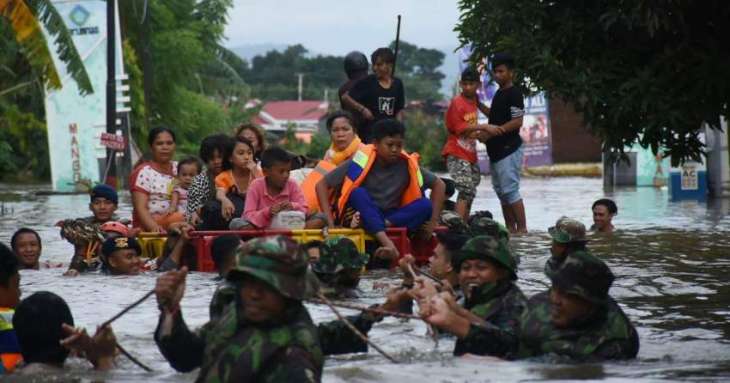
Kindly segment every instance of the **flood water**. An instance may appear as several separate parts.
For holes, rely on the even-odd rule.
[[[540,361],[503,362],[492,358],[452,358],[453,340],[442,338],[437,346],[429,336],[423,323],[389,318],[376,325],[370,334],[374,342],[403,362],[397,365],[389,362],[375,352],[334,357],[327,360],[323,380],[327,382],[402,382],[406,381],[445,382],[525,381],[548,380],[670,381],[730,381],[730,218],[728,201],[671,203],[666,190],[650,188],[624,189],[603,193],[601,179],[571,178],[534,178],[523,180],[522,187],[530,234],[512,240],[513,249],[521,256],[519,285],[528,296],[545,289],[549,282],[541,271],[549,253],[549,238],[546,231],[560,216],[566,215],[591,225],[590,204],[606,194],[617,202],[620,210],[614,224],[621,230],[611,237],[592,237],[589,247],[609,264],[617,278],[611,293],[637,327],[641,342],[639,356],[635,361],[597,364],[562,365]],[[154,286],[155,273],[131,277],[111,277],[96,275],[67,278],[61,276],[65,268],[21,272],[23,296],[42,290],[50,290],[62,296],[70,305],[77,325],[92,329]],[[35,192],[43,187],[0,185],[0,200],[4,201],[0,223],[0,241],[7,243],[13,231],[24,225],[39,230],[43,240],[43,260],[68,263],[73,247],[61,239],[53,223],[61,219],[88,215],[88,197],[79,195],[36,196]],[[119,343],[156,371],[147,374],[125,359],[119,357],[117,370],[105,375],[89,373],[85,361],[69,361],[70,372],[59,379],[122,381],[193,381],[197,374],[180,374],[170,369],[151,339],[159,314],[153,298],[113,323]],[[208,319],[208,304],[215,287],[212,274],[191,273],[181,309],[191,329],[201,325]],[[356,303],[366,305],[381,302],[383,292],[373,288],[374,282],[398,283],[397,275],[379,272],[367,275],[361,284],[362,294]],[[488,179],[482,180],[475,207],[501,214]],[[325,307],[308,305],[315,321],[333,320],[335,316]],[[123,193],[119,212],[122,217],[130,216],[129,195]]]

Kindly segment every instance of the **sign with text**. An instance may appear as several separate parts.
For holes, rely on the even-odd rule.
[[[105,133],[101,133],[100,139],[103,146],[113,150],[119,151],[123,151],[126,147],[126,143],[124,137],[122,136],[104,132]]]
[[[698,167],[696,163],[686,163],[681,166],[680,180],[681,178],[681,190],[698,190],[699,186],[698,177]]]

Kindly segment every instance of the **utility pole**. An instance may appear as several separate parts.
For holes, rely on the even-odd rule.
[[[302,73],[298,73],[296,74],[298,77],[298,101],[302,101],[303,84],[303,80],[304,74]]]
[[[116,81],[115,42],[116,38],[115,33],[115,16],[116,0],[107,0],[107,72],[106,95],[106,133],[116,134],[116,89],[115,85]],[[106,149],[106,166],[108,170],[105,172],[106,176],[103,182],[111,186],[116,188],[116,152],[110,148]]]

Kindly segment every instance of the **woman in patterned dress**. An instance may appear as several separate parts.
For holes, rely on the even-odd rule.
[[[168,127],[156,127],[149,132],[148,141],[152,156],[152,160],[143,162],[136,167],[130,176],[130,188],[132,196],[133,210],[133,227],[141,227],[144,232],[164,232],[171,223],[184,221],[184,215],[178,212],[170,214],[169,210],[177,167],[177,162],[173,161],[176,145],[174,132]]]

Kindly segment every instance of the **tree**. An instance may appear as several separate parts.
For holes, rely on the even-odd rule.
[[[150,125],[170,125],[179,132],[181,153],[196,153],[200,141],[204,136],[216,132],[228,131],[235,122],[230,119],[231,114],[240,115],[237,110],[231,113],[232,108],[239,108],[240,102],[248,97],[249,90],[242,77],[247,64],[237,56],[220,45],[228,11],[232,5],[232,0],[187,0],[165,1],[128,0],[119,3],[122,33],[125,38],[125,63],[130,74],[130,81],[138,85],[137,90],[146,81],[150,86],[149,93],[132,98],[132,110],[144,110],[144,114],[134,114],[133,129],[138,142],[143,142]],[[147,58],[149,66],[145,67],[145,52],[150,53]]]
[[[44,24],[50,35],[54,36],[59,57],[67,66],[67,70],[78,84],[81,94],[92,93],[93,89],[81,59],[76,49],[69,32],[60,16],[49,0],[5,0],[0,3],[0,15],[8,20],[17,41],[30,65],[40,76],[49,89],[61,89],[61,82],[42,30],[41,23]],[[0,96],[9,90],[0,89]]]
[[[316,100],[324,98],[325,89],[329,89],[329,99],[334,101],[336,92],[340,85],[347,80],[343,68],[343,57],[318,55],[313,57],[308,57],[308,49],[298,44],[287,47],[283,52],[271,51],[262,56],[253,57],[251,68],[245,72],[244,78],[252,87],[252,93],[257,97],[267,100],[288,100],[297,99],[298,83],[297,75],[302,73],[304,83],[302,99]]]
[[[616,0],[586,3],[581,1],[460,0],[462,16],[456,28],[462,44],[473,46],[473,62],[498,52],[509,52],[515,57],[519,71],[518,83],[529,90],[546,90],[551,95],[573,103],[583,115],[586,123],[603,141],[604,150],[622,153],[625,146],[637,143],[656,152],[664,148],[674,164],[690,158],[699,160],[704,147],[697,137],[703,121],[717,128],[720,116],[728,117],[730,96],[730,22],[730,3],[714,0],[699,3],[687,0],[663,1],[636,0],[632,1]]]
[[[406,95],[409,100],[434,101],[443,99],[443,97],[439,92],[442,81],[446,76],[437,69],[442,65],[445,55],[441,51],[434,49],[422,48],[404,41],[400,41],[396,67],[396,75],[400,77],[406,85]],[[395,40],[390,45],[390,49],[395,49]]]

